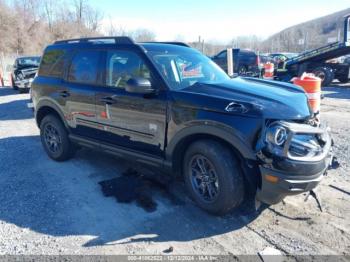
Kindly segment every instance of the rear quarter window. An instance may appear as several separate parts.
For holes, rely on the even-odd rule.
[[[39,71],[39,75],[45,76],[58,77],[62,77],[63,72],[64,68],[64,62],[65,50],[50,50],[46,51],[42,59]]]

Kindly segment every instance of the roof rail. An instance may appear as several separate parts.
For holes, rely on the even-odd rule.
[[[153,43],[157,44],[155,43],[166,44],[177,45],[179,46],[190,47],[192,47],[187,44],[182,42],[173,42],[169,41],[171,42],[141,42],[144,43]]]
[[[120,36],[116,37],[94,37],[80,38],[63,40],[59,40],[54,42],[54,44],[60,44],[79,43],[86,43],[91,42],[89,43],[98,42],[105,43],[110,41],[110,40],[114,41],[115,44],[134,44],[134,41],[129,37],[123,36]]]

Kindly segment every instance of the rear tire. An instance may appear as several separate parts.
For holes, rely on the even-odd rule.
[[[246,76],[247,75],[247,71],[248,71],[246,67],[244,66],[239,66],[238,71],[238,75],[242,76]]]
[[[45,116],[41,122],[40,127],[40,133],[42,144],[48,156],[52,159],[56,161],[63,161],[67,160],[73,156],[75,152],[74,146],[69,139],[67,130],[63,124],[60,119],[55,116],[50,114],[50,115]]]
[[[314,73],[317,77],[321,78],[322,82],[322,86],[329,86],[332,82],[334,78],[334,74],[332,70],[333,69],[331,69],[327,67],[317,67],[311,72]]]
[[[183,170],[186,187],[191,197],[197,204],[201,208],[212,214],[219,215],[226,214],[234,208],[239,206],[243,200],[244,196],[244,181],[237,161],[235,157],[229,149],[218,142],[211,140],[201,140],[192,144],[188,149],[184,157]]]

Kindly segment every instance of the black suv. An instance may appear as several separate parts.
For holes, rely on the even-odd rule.
[[[233,69],[234,72],[241,76],[259,76],[260,72],[259,65],[260,67],[260,60],[258,55],[253,51],[241,49],[232,49],[233,61],[234,68]],[[213,61],[218,64],[221,68],[227,72],[227,50],[223,50],[212,58]]]
[[[40,61],[40,57],[38,56],[31,56],[29,57],[20,57],[16,59],[13,66],[13,70],[11,74],[11,76],[12,88],[15,90],[19,90],[20,94],[29,90],[31,86],[31,84],[38,70],[39,65]]]
[[[100,150],[128,160],[142,163],[175,174],[183,175],[188,192],[201,208],[216,214],[223,214],[240,204],[246,192],[251,195],[252,190],[259,200],[271,204],[277,203],[286,196],[311,190],[319,183],[329,163],[331,140],[327,130],[317,125],[309,108],[306,94],[302,89],[291,84],[260,80],[255,78],[239,78],[231,79],[211,60],[197,51],[181,43],[135,43],[128,37],[94,38],[59,41],[47,47],[44,52],[38,74],[32,85],[32,94],[37,124],[40,128],[42,144],[49,157],[57,161],[67,160],[73,155],[78,145]]]

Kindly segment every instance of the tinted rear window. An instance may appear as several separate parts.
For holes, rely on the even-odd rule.
[[[97,78],[98,68],[100,53],[99,51],[89,50],[85,50],[81,51],[78,51],[75,55],[73,59],[69,70],[68,81],[73,82],[87,84],[96,84]]]
[[[239,53],[240,55],[245,56],[256,56],[256,54],[254,52],[250,51],[241,50]]]
[[[62,77],[62,75],[64,68],[64,62],[65,50],[49,50],[47,51],[46,51],[42,59],[39,71],[39,75],[57,77]]]

